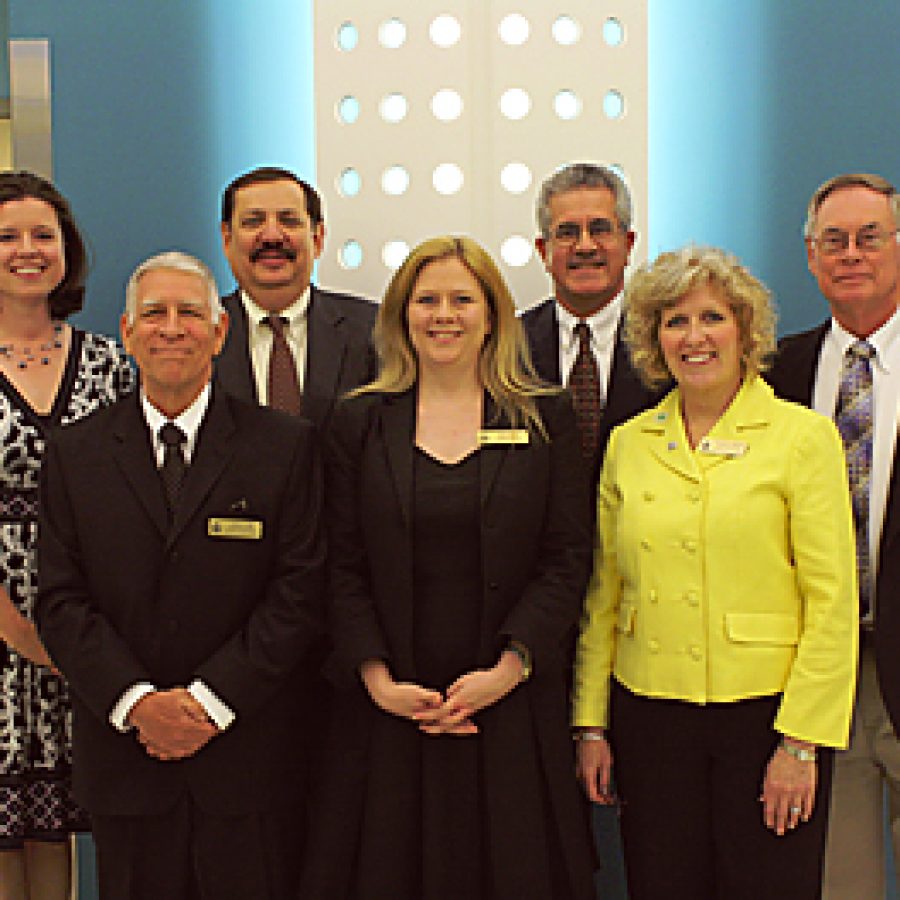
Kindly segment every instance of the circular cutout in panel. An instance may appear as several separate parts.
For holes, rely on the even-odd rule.
[[[429,34],[434,44],[439,47],[444,48],[448,48],[456,44],[460,40],[462,28],[459,22],[454,16],[447,14],[443,14],[436,17],[431,23],[429,27]]]
[[[462,187],[464,180],[464,176],[461,168],[457,165],[453,163],[443,163],[434,168],[432,179],[434,188],[438,193],[448,196],[457,193]]]
[[[616,119],[621,117],[624,112],[624,97],[618,90],[609,90],[605,95],[603,99],[603,110],[608,119]]]
[[[453,121],[459,118],[462,112],[463,106],[463,102],[461,97],[457,91],[448,88],[444,88],[436,92],[432,98],[431,103],[432,114],[441,121],[446,122]]]
[[[358,171],[353,168],[346,168],[341,173],[338,180],[338,189],[342,196],[347,197],[354,197],[361,191],[361,177]]]
[[[530,188],[532,181],[532,173],[528,166],[522,163],[516,162],[512,162],[504,166],[500,174],[500,179],[502,187],[510,193],[517,194],[523,193]]]
[[[517,268],[526,265],[532,256],[533,246],[531,242],[525,238],[519,235],[514,235],[507,238],[501,243],[500,254],[502,258],[509,266]]]
[[[403,262],[409,253],[409,245],[405,242],[401,240],[393,240],[386,243],[382,249],[382,260],[387,268],[393,270],[397,269]]]
[[[523,15],[519,13],[510,13],[501,20],[498,30],[500,38],[505,44],[512,46],[518,46],[523,44],[528,40],[530,33],[530,24],[528,19]]]
[[[559,118],[565,120],[569,120],[577,118],[580,114],[582,110],[582,101],[572,90],[561,90],[554,96],[554,110]]]
[[[379,109],[382,119],[389,123],[395,124],[401,121],[406,117],[409,105],[405,95],[398,93],[391,93],[382,98]]]
[[[566,46],[575,44],[581,38],[581,27],[579,23],[571,17],[566,15],[561,15],[553,23],[551,30],[554,38],[559,44]]]
[[[363,251],[361,246],[358,241],[352,239],[345,242],[340,249],[339,254],[339,261],[342,266],[347,269],[358,269],[362,263],[363,259]]]
[[[513,120],[519,120],[527,116],[531,108],[531,99],[528,93],[524,89],[518,88],[510,88],[503,93],[500,99],[500,109],[502,114],[507,118]]]
[[[397,49],[405,43],[407,34],[406,26],[399,18],[392,18],[382,23],[378,29],[378,39],[380,44],[387,49]]]
[[[408,170],[402,166],[398,165],[394,165],[385,170],[381,178],[382,187],[385,193],[394,196],[399,196],[406,192],[409,186],[410,178]]]
[[[346,95],[338,102],[337,109],[337,113],[339,121],[345,124],[352,124],[356,122],[360,113],[360,105],[358,99],[350,95]]]
[[[624,29],[620,21],[616,18],[610,17],[604,21],[602,32],[604,41],[610,47],[620,46],[624,39]]]
[[[359,38],[359,33],[357,28],[353,23],[348,21],[341,24],[338,29],[336,38],[336,42],[339,49],[343,51],[350,51],[356,48]]]

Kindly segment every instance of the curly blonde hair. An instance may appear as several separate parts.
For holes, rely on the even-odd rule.
[[[625,322],[624,335],[634,367],[645,383],[652,387],[658,387],[670,381],[672,376],[665,362],[659,340],[659,329],[663,311],[675,305],[691,290],[699,285],[710,284],[721,290],[739,325],[742,367],[745,375],[753,375],[767,369],[775,350],[776,313],[769,290],[734,256],[718,248],[689,246],[661,254],[654,262],[641,266],[632,276],[625,290]]]
[[[482,349],[479,365],[481,383],[512,425],[524,425],[547,436],[535,402],[537,396],[559,393],[560,388],[542,382],[534,371],[525,335],[517,316],[514,300],[502,275],[488,253],[475,240],[462,236],[442,236],[428,239],[413,249],[392,277],[381,303],[372,337],[380,359],[379,375],[374,381],[356,390],[354,394],[374,392],[401,393],[412,387],[418,377],[418,366],[407,323],[407,307],[419,275],[427,265],[438,260],[456,258],[471,272],[483,290],[488,304],[491,327]]]

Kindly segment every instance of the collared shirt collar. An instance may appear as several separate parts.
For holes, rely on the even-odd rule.
[[[169,419],[150,402],[143,387],[141,388],[140,399],[143,414],[152,435],[155,458],[158,466],[162,464],[164,447],[159,437],[160,428],[167,422],[171,421],[185,433],[186,439],[183,449],[185,461],[189,463],[193,455],[199,430],[207,410],[211,394],[211,385],[208,383],[189,407],[173,419]]]
[[[900,337],[900,308],[898,308],[890,318],[878,329],[864,340],[875,349],[875,363],[886,372],[890,372],[890,362],[888,350]],[[845,329],[837,319],[832,318],[831,339],[837,345],[842,358],[848,348],[860,339]]]
[[[613,344],[621,316],[623,299],[623,295],[621,291],[611,301],[589,316],[582,318],[575,315],[559,302],[555,300],[557,321],[562,333],[564,346],[572,348],[577,341],[574,332],[575,326],[583,320],[590,328],[592,344],[596,349],[600,350]]]
[[[295,301],[278,314],[288,321],[288,327],[292,327],[305,318],[307,314],[311,295],[311,289],[309,285]],[[271,313],[259,306],[246,291],[241,290],[240,296],[250,323],[254,327],[262,327],[262,321]]]

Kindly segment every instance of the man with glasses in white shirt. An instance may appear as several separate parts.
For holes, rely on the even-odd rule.
[[[856,524],[861,626],[859,682],[849,750],[836,753],[823,896],[829,900],[883,900],[885,893],[884,819],[885,791],[896,866],[900,863],[900,567],[900,485],[896,461],[900,392],[900,249],[900,196],[892,184],[876,174],[842,174],[825,182],[814,193],[808,207],[805,232],[808,266],[829,306],[832,318],[812,330],[782,339],[770,379],[778,394],[834,418],[845,443]]]

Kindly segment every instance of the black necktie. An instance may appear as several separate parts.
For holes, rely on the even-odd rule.
[[[160,428],[159,437],[164,446],[164,455],[160,473],[166,495],[168,509],[171,517],[176,507],[179,493],[185,475],[186,465],[181,445],[186,441],[186,434],[177,426],[171,422],[167,422]]]
[[[272,329],[273,339],[269,362],[268,379],[268,405],[292,415],[299,415],[301,410],[301,394],[294,356],[284,334],[286,320],[276,315],[271,315],[262,320]]]

